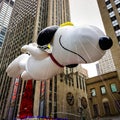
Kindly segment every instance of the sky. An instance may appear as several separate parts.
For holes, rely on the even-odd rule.
[[[99,10],[97,3],[97,0],[69,0],[70,2],[70,6],[71,22],[75,25],[83,25],[87,24],[96,26],[102,30],[104,32],[105,32],[102,21]],[[93,63],[84,65],[81,65],[88,70],[88,75],[89,77],[93,77],[97,75],[96,66],[94,65],[98,62]]]

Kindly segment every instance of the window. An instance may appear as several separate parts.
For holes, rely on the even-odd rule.
[[[78,72],[76,72],[76,78],[77,88],[79,88],[79,86],[78,81],[79,83],[78,79],[79,75],[78,77]]]
[[[111,9],[110,12],[112,10],[113,11],[112,5],[110,4],[108,4],[107,7],[108,10]]]
[[[52,91],[52,79],[50,79],[50,87],[49,85],[50,89],[48,90]]]
[[[115,25],[117,26],[114,26],[114,30],[116,31],[120,29],[119,25]]]
[[[52,103],[50,101],[49,106],[49,116],[51,116],[52,110]]]
[[[79,77],[80,89],[82,89],[82,77],[80,75]]]
[[[120,8],[120,3],[115,6],[118,8]]]
[[[118,25],[118,21],[117,20],[113,20],[115,21],[112,21],[112,25],[114,26]]]
[[[118,112],[120,112],[120,100],[115,100],[115,105]]]
[[[54,83],[54,92],[57,92],[57,76],[55,76]]]
[[[2,46],[2,42],[0,40],[0,48]]]
[[[115,15],[114,11],[113,11],[109,13],[110,18],[114,16],[115,16]]]
[[[117,92],[117,89],[116,84],[112,83],[114,84],[110,84],[111,90],[113,92]]]
[[[95,117],[99,116],[98,107],[98,105],[96,104],[93,105],[94,117]]]
[[[120,8],[117,9],[120,14]]]
[[[104,102],[103,105],[104,107],[105,115],[110,115],[111,114],[109,104],[108,102]]]
[[[91,93],[91,96],[96,96],[96,91],[94,87],[92,90],[91,88],[91,92],[90,90]]]
[[[105,86],[101,86],[100,88],[101,92],[101,94],[106,94],[106,90]]]
[[[120,29],[119,29],[115,31],[116,35],[116,36],[120,36]]]
[[[115,5],[119,4],[120,2],[119,0],[116,0],[114,1]]]
[[[113,8],[111,8],[109,9],[108,10],[109,13],[113,11]]]
[[[109,0],[105,0],[106,5],[110,4],[110,1]]]
[[[117,36],[117,38],[120,45],[120,36]]]
[[[49,100],[52,101],[52,92],[49,92]]]

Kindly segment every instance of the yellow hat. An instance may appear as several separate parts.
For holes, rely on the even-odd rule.
[[[62,24],[61,23],[60,27],[69,26],[73,26],[75,25],[71,22],[66,22]]]

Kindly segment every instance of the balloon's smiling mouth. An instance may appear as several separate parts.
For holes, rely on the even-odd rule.
[[[60,35],[59,39],[59,43],[62,48],[72,53],[77,55],[78,56],[86,63],[88,62],[85,60],[86,59],[82,57],[82,56],[75,52],[66,48],[66,46],[65,48],[61,42],[62,35]]]

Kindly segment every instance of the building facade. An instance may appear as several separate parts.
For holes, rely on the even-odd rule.
[[[103,59],[100,59],[96,65],[98,75],[104,74],[110,72],[115,71],[116,70],[113,60],[112,55],[110,50],[107,50],[106,54],[101,58]]]
[[[85,81],[86,77],[85,75],[79,72],[75,72],[67,73],[69,70],[66,69],[66,73],[62,73],[59,75],[53,77],[52,79],[44,81],[36,81],[36,86],[35,91],[37,91],[34,95],[34,101],[33,116],[45,116],[49,118],[61,118],[71,120],[75,119],[76,120],[80,119],[82,116],[82,118],[86,118],[88,120],[90,119],[88,101],[87,102],[86,88]],[[19,119],[20,113],[19,108],[17,114]],[[82,109],[82,110],[80,114],[80,109]],[[84,98],[84,102],[82,101]]]
[[[86,82],[87,91],[88,95],[88,99],[90,107],[92,118],[99,117],[103,117],[119,115],[120,113],[120,83],[118,75],[116,71],[112,71],[114,72],[111,72],[101,75],[91,78],[87,79]]]
[[[11,120],[17,118],[15,117],[23,118],[26,116],[50,116],[55,118],[57,117],[73,119],[74,118],[79,119],[83,114],[82,118],[86,116],[85,114],[89,112],[87,101],[86,90],[85,83],[86,75],[78,73],[78,71],[73,72],[73,69],[65,69],[65,75],[64,73],[60,75],[54,77],[50,80],[40,81],[32,80],[32,82],[24,81],[18,76],[18,78],[14,78],[12,79],[8,77],[5,71],[10,62],[22,53],[20,50],[23,45],[36,41],[39,31],[48,26],[53,25],[59,25],[65,22],[70,21],[69,4],[69,0],[21,0],[16,0],[11,17],[7,32],[1,52],[0,57],[0,95],[1,96],[0,101],[0,119],[4,120],[5,119]]]
[[[14,5],[14,1],[10,0],[4,0],[0,1],[0,49],[1,49],[3,41],[4,41],[5,36],[9,22],[12,11]]]
[[[119,79],[120,77],[120,61],[119,63],[120,55],[120,0],[97,0],[100,11],[104,26],[105,30],[107,34],[107,35],[111,37],[113,41],[113,45],[111,49],[112,56],[116,69],[118,73]]]

